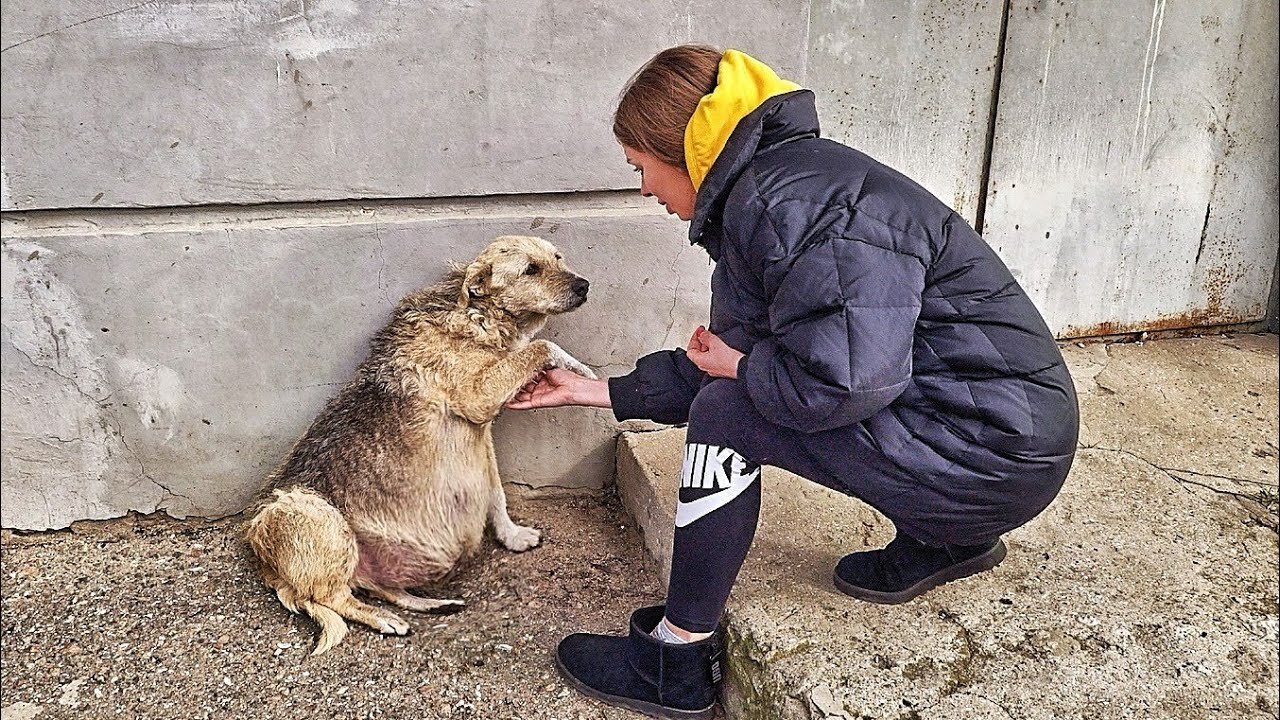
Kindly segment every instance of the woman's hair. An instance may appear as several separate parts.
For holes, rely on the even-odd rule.
[[[684,148],[685,130],[703,96],[713,91],[717,82],[718,66],[723,54],[721,50],[706,45],[682,45],[661,51],[648,62],[630,79],[623,92],[614,115],[613,131],[616,138],[623,145],[649,154],[682,170],[686,168]]]

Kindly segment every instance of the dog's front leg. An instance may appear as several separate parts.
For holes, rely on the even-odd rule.
[[[593,378],[595,374],[554,343],[539,339],[488,366],[481,369],[463,386],[454,390],[450,399],[450,407],[455,412],[471,422],[481,424],[491,421],[505,403],[511,400],[517,392],[547,367],[562,367]]]
[[[488,520],[494,530],[495,536],[504,547],[515,552],[521,552],[537,546],[541,539],[541,531],[531,527],[518,525],[508,515],[506,499],[493,446],[491,432],[486,428],[486,442],[488,449],[488,475],[490,486],[490,500],[488,510]]]

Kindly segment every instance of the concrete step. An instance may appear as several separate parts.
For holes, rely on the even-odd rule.
[[[881,546],[893,536],[892,524],[864,504],[773,468],[765,468],[761,527],[727,609],[729,669],[725,703],[730,718],[768,719],[817,718],[941,720],[945,718],[1274,717],[1277,676],[1277,595],[1274,449],[1277,392],[1275,336],[1242,336],[1232,340],[1187,340],[1122,347],[1067,348],[1081,390],[1086,442],[1062,495],[1039,519],[1005,537],[1009,558],[992,572],[943,586],[904,606],[880,606],[850,599],[833,589],[831,572],[842,554]],[[621,436],[616,481],[624,505],[637,521],[647,547],[667,578],[684,431],[676,429]]]

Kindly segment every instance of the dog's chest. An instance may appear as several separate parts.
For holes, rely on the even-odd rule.
[[[490,478],[491,436],[488,427],[454,420],[445,422],[436,437],[436,452],[419,467],[418,488],[414,495],[417,501],[404,520],[414,526],[415,533],[435,538],[442,547],[451,548],[456,545],[468,547],[478,542],[483,532],[492,491]]]

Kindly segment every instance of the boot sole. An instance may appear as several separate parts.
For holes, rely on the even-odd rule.
[[[878,591],[853,585],[845,581],[837,574],[833,574],[835,587],[842,593],[858,599],[880,604],[901,604],[909,601],[940,585],[992,569],[998,565],[1005,559],[1007,552],[1006,546],[1001,539],[993,548],[971,559],[955,564],[926,577],[905,589],[897,592]]]
[[[685,710],[664,707],[656,704],[630,698],[603,693],[584,684],[568,672],[562,665],[557,655],[555,661],[557,669],[564,680],[582,694],[610,705],[636,711],[651,717],[673,720],[695,719],[703,720],[715,717],[715,703],[702,710]]]

